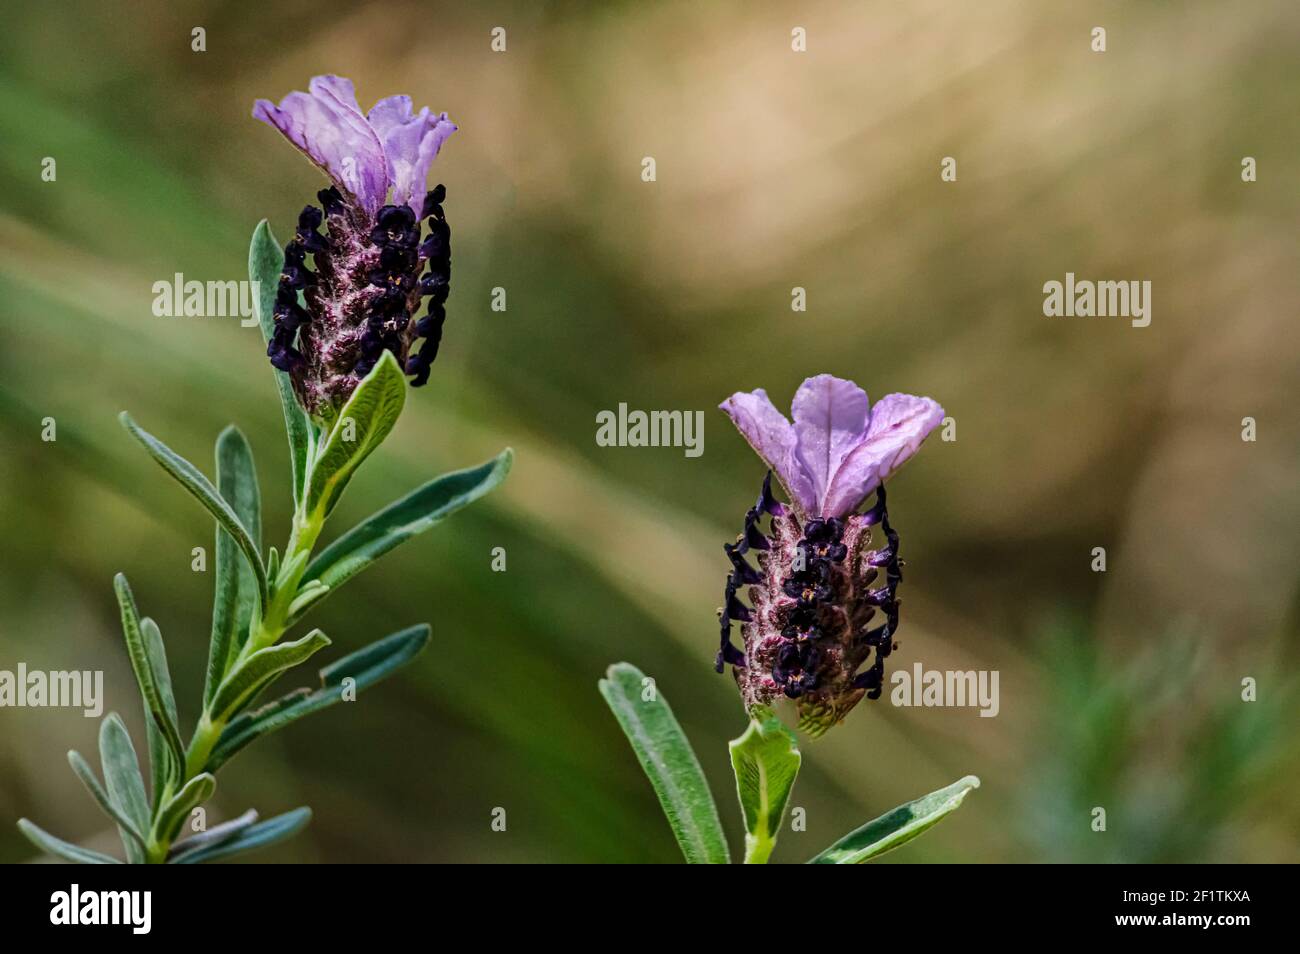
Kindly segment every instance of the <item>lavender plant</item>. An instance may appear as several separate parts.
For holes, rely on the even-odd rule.
[[[798,739],[776,712],[779,704],[792,705],[799,730],[816,739],[837,724],[863,699],[878,699],[899,623],[900,539],[887,513],[885,484],[943,419],[943,409],[930,398],[891,393],[871,407],[866,393],[851,381],[824,374],[805,380],[794,397],[791,423],[761,390],[735,393],[720,405],[769,469],[756,503],[746,514],[741,534],[723,549],[731,565],[719,614],[721,633],[715,668],[720,673],[730,666],[749,720],[748,729],[728,746],[746,831],[744,863],[767,863],[775,844],[802,760]],[[653,681],[628,663],[612,665],[599,686],[648,775],[688,863],[727,863],[731,859],[713,799],[693,749]],[[872,859],[913,839],[956,809],[980,780],[970,776],[898,807],[856,829],[811,859],[811,863],[857,864]],[[777,501],[770,482],[774,472],[789,502]],[[743,649],[731,642],[734,623],[739,623]],[[871,546],[876,526],[884,537],[883,546]]]
[[[248,264],[288,435],[293,519],[284,549],[263,548],[260,495],[250,445],[233,425],[217,438],[213,481],[122,412],[121,423],[163,469],[215,518],[215,591],[206,679],[193,732],[185,743],[159,626],[141,613],[123,574],[114,580],[128,654],[144,702],[150,788],[122,719],[114,713],[102,720],[99,745],[103,782],[80,754],[69,752],[71,766],[105,814],[118,826],[128,863],[202,863],[257,848],[290,836],[310,820],[306,806],[260,822],[253,809],[230,821],[180,839],[186,820],[214,793],[217,771],[248,744],[301,718],[348,699],[411,661],[431,638],[428,624],[414,625],[372,643],[320,669],[320,688],[296,690],[258,707],[269,686],[331,643],[318,628],[296,638],[285,637],[320,602],[389,551],[487,493],[504,479],[513,460],[510,449],[478,467],[436,477],[317,549],[324,525],[359,467],[390,433],[412,388],[425,384],[440,343],[450,282],[450,233],[442,207],[445,187],[424,191],[430,163],[455,127],[444,114],[413,113],[409,96],[390,96],[363,115],[349,80],[326,75],[312,79],[309,93],[291,92],[278,106],[259,99],[252,114],[275,128],[333,180],[299,216],[294,237],[281,249],[264,220],[253,233]],[[40,849],[74,863],[119,863],[117,858],[64,841],[22,818],[18,828]]]

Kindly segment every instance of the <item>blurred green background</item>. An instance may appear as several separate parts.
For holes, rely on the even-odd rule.
[[[251,228],[265,216],[282,236],[324,180],[248,110],[330,71],[354,78],[363,107],[397,91],[450,114],[460,127],[435,164],[454,234],[454,292],[435,374],[344,498],[335,531],[431,476],[516,447],[517,465],[504,487],[360,577],[312,618],[335,639],[328,659],[412,622],[431,621],[434,642],[414,666],[360,698],[260,742],[223,770],[211,817],[312,805],[316,818],[304,834],[259,856],[270,861],[673,861],[681,858],[648,784],[595,686],[607,663],[626,658],[654,676],[694,742],[734,843],[741,835],[725,742],[744,728],[735,688],[711,669],[729,541],[763,478],[760,465],[715,405],[734,390],[765,387],[783,408],[804,376],[826,371],[858,380],[874,398],[894,390],[933,395],[957,421],[957,441],[931,440],[889,492],[908,563],[897,666],[1000,670],[1001,714],[863,703],[839,729],[809,745],[792,804],[807,809],[807,832],[784,834],[773,860],[801,861],[865,819],[971,772],[985,784],[937,831],[888,857],[890,861],[1300,860],[1296,673],[1300,552],[1298,278],[1300,13],[1294,1],[1042,4],[1026,0],[916,4],[274,2],[5,4],[0,44],[0,668],[104,669],[108,709],[121,710],[142,747],[142,715],[117,627],[110,577],[123,570],[166,637],[184,721],[201,691],[213,580],[190,569],[191,547],[212,545],[211,522],[116,425],[120,409],[210,471],[212,440],[234,420],[257,450],[268,541],[286,536],[290,505],[281,417],[258,332],[231,318],[154,318],[153,281],[243,279]],[[94,751],[96,722],[70,710],[0,709],[0,861],[32,857],[12,822],[25,814],[59,835],[116,852],[116,840],[64,762],[67,748]],[[1151,280],[1153,323],[1042,317],[1042,285],[1070,271],[1082,278]],[[595,414],[618,406],[706,411],[705,453],[595,446]],[[940,182],[941,157],[958,158],[958,182]],[[1258,159],[1258,182],[1240,181],[1242,156]],[[807,288],[808,312],[791,312],[791,287]],[[1108,831],[1090,831],[1091,807],[1107,808]],[[790,51],[792,27],[807,28],[808,52]],[[1088,46],[1096,25],[1109,30],[1106,54]],[[494,286],[507,288],[508,311],[488,309]],[[1240,701],[1245,676],[1258,680],[1259,702]],[[489,49],[494,26],[507,28],[507,53]],[[507,548],[508,572],[490,572],[495,546]],[[656,157],[658,181],[641,181],[642,157]],[[1089,569],[1094,546],[1108,550],[1107,572]],[[507,832],[490,830],[492,808],[507,809]],[[1258,420],[1258,441],[1241,441],[1244,416]],[[44,417],[57,419],[57,442],[39,439]],[[193,27],[206,28],[207,52],[190,50]],[[40,179],[43,158],[57,159],[57,181]]]

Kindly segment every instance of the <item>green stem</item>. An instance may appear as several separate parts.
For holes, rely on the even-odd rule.
[[[763,833],[759,838],[751,834],[746,834],[745,843],[745,852],[743,864],[766,864],[774,848],[775,840]]]
[[[317,514],[305,515],[299,512],[294,515],[291,533],[277,578],[271,582],[271,603],[255,619],[247,640],[225,671],[227,675],[257,650],[273,645],[283,636],[288,626],[289,608],[298,591],[307,563],[297,558],[312,551],[323,527],[323,517]],[[175,785],[168,785],[154,810],[154,825],[170,797],[203,771],[226,725],[227,719],[216,716],[205,708],[199,719],[188,747],[182,777]],[[150,833],[146,854],[148,863],[164,863],[171,844],[171,836],[155,831]]]

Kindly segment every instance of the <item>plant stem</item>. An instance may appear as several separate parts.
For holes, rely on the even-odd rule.
[[[743,864],[766,864],[775,845],[775,840],[765,835],[761,837],[756,837],[750,834],[746,834],[745,843],[745,854],[743,860]]]
[[[289,608],[298,591],[307,564],[304,557],[310,554],[323,527],[323,517],[299,512],[294,515],[291,533],[276,579],[271,582],[271,603],[255,615],[248,637],[226,671],[227,676],[256,651],[275,644],[287,631]],[[229,717],[215,714],[206,707],[200,716],[187,749],[182,776],[174,785],[168,785],[155,808],[153,821],[155,825],[163,808],[173,794],[202,772],[225,727]],[[171,846],[170,834],[153,830],[149,836],[146,854],[148,863],[163,863]]]

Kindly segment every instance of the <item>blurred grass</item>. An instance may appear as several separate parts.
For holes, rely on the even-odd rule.
[[[201,687],[211,579],[189,571],[190,547],[212,544],[209,522],[119,431],[120,409],[206,467],[217,431],[232,419],[251,437],[263,482],[268,540],[287,531],[286,449],[258,332],[231,319],[158,319],[150,313],[154,280],[242,278],[251,227],[265,215],[283,233],[320,179],[248,111],[255,96],[278,98],[319,71],[353,76],[364,104],[400,90],[449,113],[462,126],[436,164],[457,242],[451,316],[436,373],[340,506],[340,528],[439,471],[473,464],[512,444],[519,460],[505,487],[356,580],[315,618],[344,650],[420,619],[435,626],[430,651],[400,679],[249,750],[224,771],[215,804],[222,815],[313,805],[307,833],[265,856],[279,860],[674,861],[677,852],[651,792],[594,687],[608,662],[626,658],[656,677],[696,746],[736,844],[740,836],[724,742],[744,728],[731,684],[710,669],[726,541],[756,492],[762,471],[714,406],[731,391],[763,386],[783,405],[804,376],[826,370],[860,380],[875,397],[894,389],[933,395],[959,420],[956,443],[932,442],[890,490],[909,561],[899,666],[1000,669],[1002,713],[861,706],[848,723],[808,749],[792,804],[807,808],[808,832],[783,838],[775,859],[800,860],[882,810],[974,771],[985,784],[950,821],[889,860],[1296,860],[1300,826],[1285,674],[1295,671],[1300,533],[1296,251],[1300,18],[1293,3],[1083,4],[1063,10],[1017,0],[823,5],[799,10],[810,52],[789,53],[790,12],[767,5],[176,3],[134,16],[84,1],[11,10],[0,50],[0,431],[0,667],[104,668],[108,705],[142,728],[114,617],[109,578],[122,569],[164,632],[184,705]],[[107,837],[62,760],[64,749],[92,747],[94,723],[68,711],[0,710],[0,819],[29,815],[68,837]],[[1065,273],[1153,280],[1153,325],[1042,319],[1041,284]],[[706,410],[705,454],[595,446],[594,414],[618,405]],[[0,860],[28,858],[26,842],[0,824]],[[1091,834],[1087,807],[1113,801],[1108,835]],[[1259,703],[1239,703],[1240,676],[1261,673]],[[1107,25],[1110,51],[1089,53],[1088,29]],[[487,31],[506,25],[510,52],[491,54]],[[1205,656],[1190,683],[1167,659]],[[1240,156],[1259,158],[1260,181],[1240,183]],[[809,313],[789,312],[791,286],[809,289]],[[959,157],[958,183],[938,181],[943,155]],[[1109,571],[1089,572],[1089,550],[1107,546]],[[191,26],[208,29],[208,52],[189,52]],[[1258,443],[1238,439],[1244,415],[1259,420]],[[508,312],[488,310],[492,287],[508,288]],[[658,182],[640,181],[641,156],[657,157]],[[490,572],[491,547],[507,548],[508,572]],[[44,416],[57,418],[58,441],[38,440]],[[57,182],[40,181],[42,157],[58,159]],[[495,806],[508,809],[507,833],[488,827]],[[1155,759],[1164,788],[1133,772]]]

